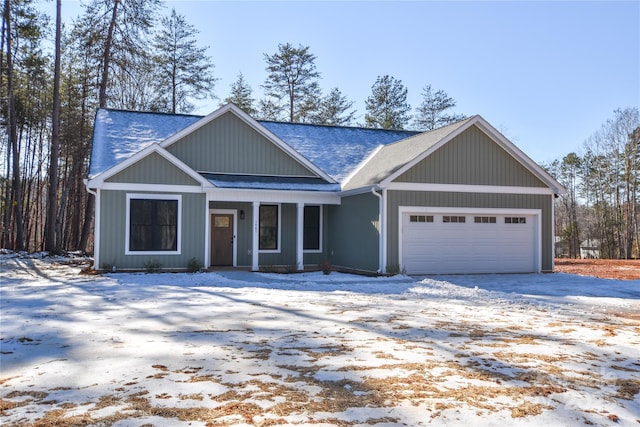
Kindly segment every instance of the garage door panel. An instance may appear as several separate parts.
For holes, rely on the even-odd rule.
[[[533,215],[520,215],[513,220],[510,216],[507,223],[504,215],[492,215],[491,224],[486,217],[484,222],[474,222],[474,214],[442,214],[432,215],[432,222],[414,222],[410,220],[412,214],[406,213],[402,219],[402,265],[409,274],[491,273],[500,272],[535,272],[536,227]],[[465,222],[443,222],[443,216],[456,217],[464,217]]]

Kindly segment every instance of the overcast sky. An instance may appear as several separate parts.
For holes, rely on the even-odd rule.
[[[433,89],[443,89],[458,102],[454,112],[470,115],[480,114],[536,161],[547,162],[581,149],[583,142],[620,108],[640,106],[640,1],[506,1],[484,2],[440,1],[383,2],[357,1],[288,2],[200,1],[166,1],[166,13],[173,7],[200,31],[200,44],[208,47],[218,79],[215,92],[219,99],[199,103],[196,114],[206,114],[218,107],[241,71],[252,88],[257,99],[261,96],[261,85],[266,77],[264,55],[276,53],[279,43],[308,46],[314,55],[324,91],[337,87],[356,104],[359,122],[364,122],[364,103],[377,76],[388,74],[402,81],[409,91],[409,102],[414,109],[420,104],[422,87],[430,83]],[[69,23],[81,10],[77,0],[63,0],[64,20]]]

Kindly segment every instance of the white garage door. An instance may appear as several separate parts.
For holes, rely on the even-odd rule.
[[[401,264],[408,274],[502,273],[537,272],[537,215],[507,214],[496,215],[483,213],[410,213],[402,213],[401,250]]]

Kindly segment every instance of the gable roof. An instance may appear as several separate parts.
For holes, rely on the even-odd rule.
[[[141,112],[107,109],[100,109],[96,112],[94,125],[92,150],[90,159],[89,178],[95,177],[99,174],[115,166],[154,143],[159,143],[171,135],[200,120],[202,116]]]
[[[555,179],[479,115],[475,115],[452,124],[427,132],[384,146],[373,156],[344,184],[343,189],[348,190],[374,185],[386,186],[392,181],[473,125],[478,127],[503,149],[524,166],[549,187],[556,194],[561,194],[566,191]]]
[[[316,125],[285,122],[256,121],[233,104],[228,104],[206,116],[201,116],[102,109],[97,111],[94,131],[89,173],[90,180],[104,174],[109,176],[122,169],[123,165],[150,153],[147,148],[155,144],[164,157],[171,156],[164,148],[226,113],[231,112],[328,183],[342,183],[343,191],[377,185],[386,186],[396,178],[471,126],[477,126],[506,151],[538,177],[557,194],[564,193],[564,189],[558,182],[481,117],[476,115],[447,126],[427,132]],[[245,185],[264,187],[265,183],[260,180],[239,178],[230,179],[218,177],[202,177],[198,182],[226,187]],[[191,169],[174,157],[170,159],[182,169]],[[334,191],[339,190],[335,185],[322,187]],[[297,183],[305,188],[312,183]],[[285,183],[273,183],[277,188]]]
[[[416,131],[410,131],[315,125],[285,122],[257,121],[248,116],[233,104],[228,104],[206,116],[201,116],[105,109],[99,109],[96,114],[89,172],[90,179],[114,167],[154,143],[166,147],[225,113],[232,112],[306,166],[328,181],[341,182],[361,163],[383,145],[418,134]]]
[[[422,154],[431,147],[442,141],[446,137],[464,126],[472,118],[468,118],[455,123],[427,132],[421,133],[411,137],[383,146],[354,173],[344,184],[345,190],[363,187],[373,185],[379,183],[404,166]]]

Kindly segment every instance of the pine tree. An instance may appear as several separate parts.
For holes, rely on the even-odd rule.
[[[252,96],[252,89],[249,84],[245,81],[243,73],[239,73],[235,82],[231,86],[231,90],[229,96],[223,100],[223,104],[233,103],[246,113],[253,117],[258,112],[254,106],[255,100]]]
[[[316,124],[331,125],[347,125],[351,124],[355,116],[356,110],[350,110],[353,106],[354,102],[347,99],[338,88],[333,88],[328,95],[322,98],[318,106],[318,109],[312,114],[312,122]]]
[[[409,112],[412,108],[407,102],[407,90],[400,80],[398,80],[388,75],[377,78],[372,88],[372,95],[367,98],[365,105],[367,112],[365,115],[366,126],[373,128],[396,129],[403,129],[408,123],[410,119]]]
[[[160,111],[165,111],[173,113],[180,112],[187,113],[192,111],[194,106],[188,99],[203,99],[214,94],[215,79],[212,72],[213,66],[210,59],[206,54],[207,47],[197,47],[197,35],[199,31],[192,25],[188,24],[184,16],[177,14],[173,8],[170,16],[161,18],[161,29],[156,35],[153,43],[155,51],[154,60],[156,69],[155,82],[156,80],[155,91],[158,95],[155,103]]]
[[[304,120],[310,115],[315,107],[320,96],[320,90],[319,83],[320,73],[316,71],[315,62],[316,56],[309,52],[310,47],[299,45],[297,49],[288,43],[278,45],[278,52],[272,55],[264,54],[264,58],[267,63],[268,76],[263,86],[268,99],[261,103],[263,107],[270,107],[268,111],[261,108],[262,113],[273,113],[281,106],[288,110],[288,119],[292,122]]]
[[[422,130],[432,130],[455,122],[464,119],[466,116],[459,114],[447,114],[446,111],[456,106],[455,100],[448,95],[444,90],[433,91],[431,85],[428,85],[423,88],[421,105],[417,109],[417,114],[414,123],[415,127]]]

